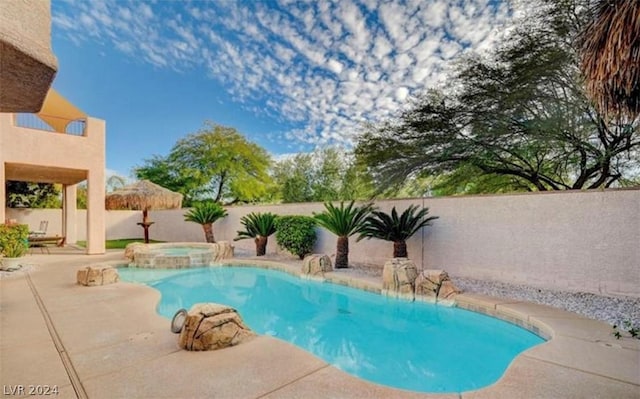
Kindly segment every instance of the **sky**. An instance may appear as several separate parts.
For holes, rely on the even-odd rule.
[[[350,148],[365,122],[374,123],[396,116],[410,105],[413,98],[429,88],[446,87],[446,78],[461,55],[471,52],[485,52],[493,48],[511,17],[508,5],[500,0],[438,0],[234,1],[230,0],[198,1],[52,0],[52,46],[60,65],[53,87],[90,116],[107,120],[107,168],[110,173],[131,176],[131,169],[155,155],[167,155],[177,140],[199,130],[206,120],[234,128],[278,158],[287,154],[310,151],[328,145]]]

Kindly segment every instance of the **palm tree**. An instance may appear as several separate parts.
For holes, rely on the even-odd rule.
[[[215,240],[213,232],[213,223],[222,218],[227,216],[227,212],[219,203],[210,201],[198,203],[184,215],[186,221],[194,222],[202,225],[207,243],[215,243]]]
[[[318,214],[314,213],[314,217],[320,226],[321,226],[338,236],[335,266],[337,268],[348,268],[349,236],[361,232],[364,226],[364,222],[370,212],[374,209],[372,204],[367,204],[360,206],[354,206],[354,201],[351,201],[348,206],[344,207],[344,202],[341,202],[339,207],[335,207],[330,203],[324,203],[325,211]]]
[[[358,241],[364,238],[375,238],[387,241],[392,241],[394,244],[393,258],[408,257],[407,251],[406,240],[413,236],[420,229],[431,224],[430,222],[438,218],[437,216],[426,217],[429,211],[428,207],[423,208],[416,214],[418,207],[417,205],[410,205],[399,218],[395,206],[393,207],[390,215],[380,211],[372,211],[372,214],[365,220],[365,225],[360,234]]]
[[[624,113],[634,119],[640,114],[640,42],[638,38],[640,26],[640,1],[634,0],[598,0],[591,10],[592,18],[582,31],[580,38],[581,45],[580,50],[581,61],[580,66],[585,78],[587,90],[601,112],[605,114],[612,114]]]
[[[268,237],[276,232],[276,227],[275,223],[277,216],[271,213],[252,213],[246,215],[241,218],[241,224],[245,227],[245,231],[238,231],[238,236],[233,240],[235,241],[244,239],[253,238],[256,245],[256,256],[262,256],[266,254],[266,248],[268,241]]]

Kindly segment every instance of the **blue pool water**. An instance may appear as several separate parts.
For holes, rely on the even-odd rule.
[[[461,392],[480,388],[496,382],[516,355],[527,349],[545,341],[533,333],[503,321],[466,310],[398,300],[338,285],[305,280],[281,272],[249,267],[216,267],[184,270],[163,270],[124,268],[119,270],[122,280],[145,283],[159,290],[162,295],[157,312],[170,319],[180,308],[189,309],[194,303],[211,302],[226,304],[237,309],[248,326],[260,334],[271,335],[303,348],[348,373],[379,384],[421,392]]]

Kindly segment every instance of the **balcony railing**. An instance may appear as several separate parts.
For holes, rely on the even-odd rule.
[[[49,121],[47,122],[36,114],[20,113],[15,115],[14,122],[16,126],[31,129],[47,131],[57,133],[63,133],[78,136],[85,136],[86,120],[81,119],[73,120],[52,116],[43,116]]]

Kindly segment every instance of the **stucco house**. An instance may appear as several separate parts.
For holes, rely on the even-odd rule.
[[[51,25],[50,2],[46,0],[2,0],[0,4],[0,223],[6,220],[6,181],[11,180],[63,184],[62,234],[68,243],[74,243],[77,238],[77,214],[76,210],[77,184],[87,180],[87,254],[100,254],[105,252],[105,121],[88,116],[50,87],[57,70],[57,61],[51,50]]]

